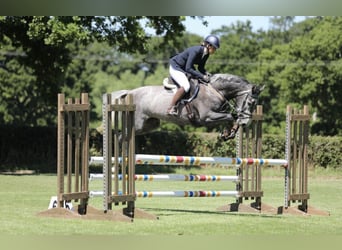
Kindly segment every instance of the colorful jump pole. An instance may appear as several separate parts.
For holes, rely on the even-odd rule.
[[[137,198],[144,198],[163,197],[237,197],[239,193],[238,191],[206,191],[204,190],[194,191],[190,190],[192,191],[138,191],[135,193]],[[104,194],[103,191],[90,191],[90,196],[93,197],[100,196],[101,198]]]
[[[171,174],[165,174],[151,175],[147,175],[141,174],[143,175],[135,175],[134,177],[135,181],[196,181],[201,182],[201,181],[205,182],[224,181],[230,181],[234,182],[238,181],[238,177],[236,176],[211,175],[193,175]],[[103,180],[104,175],[102,174],[90,174],[89,180]],[[122,180],[123,176],[121,173],[119,176],[119,180]],[[112,175],[113,180],[115,177],[115,175]],[[125,178],[128,179],[128,177],[126,174]]]
[[[162,165],[189,166],[212,165],[227,165],[231,166],[242,165],[251,165],[256,164],[264,166],[270,165],[275,166],[282,166],[287,164],[287,160],[283,159],[274,159],[252,158],[241,158],[219,157],[212,157],[190,156],[161,155],[135,154],[135,164],[140,165]],[[103,164],[103,157],[96,156],[98,157],[91,157],[90,162],[92,164]],[[119,164],[122,163],[122,158],[119,158]],[[112,159],[112,163],[115,163],[114,156]]]

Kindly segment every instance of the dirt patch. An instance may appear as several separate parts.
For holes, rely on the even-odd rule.
[[[78,214],[77,211],[70,210],[63,208],[52,208],[38,213],[37,216],[46,217],[50,217],[68,219],[79,219],[98,220],[117,221],[128,222],[132,222],[133,219],[123,214],[122,210],[110,210],[105,213],[104,211],[93,207],[88,205],[87,208],[87,215],[82,215]],[[135,209],[135,218],[144,219],[159,219],[155,216],[140,209]]]
[[[321,210],[308,205],[307,212],[305,212],[299,209],[299,206],[295,207],[291,207],[285,208],[282,206],[278,208],[278,214],[282,214],[299,215],[307,216],[311,215],[330,216],[330,212]]]
[[[69,218],[79,218],[82,216],[77,213],[71,210],[63,208],[52,208],[38,213],[37,216],[48,217]]]
[[[134,213],[134,218],[141,219],[146,219],[155,220],[159,219],[159,217],[153,214],[147,212],[141,209],[137,208],[135,208]]]

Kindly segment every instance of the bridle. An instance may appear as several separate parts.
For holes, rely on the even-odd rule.
[[[236,98],[228,100],[221,92],[221,91],[215,88],[210,84],[208,84],[209,89],[214,90],[213,92],[223,103],[221,106],[220,110],[225,111],[227,111],[228,107],[231,113],[236,115],[239,119],[243,114],[244,118],[249,118],[253,117],[251,112],[247,112],[245,107],[247,102],[249,99],[249,97],[251,97],[255,100],[255,104],[253,105],[256,105],[258,99],[258,95],[253,95],[251,90],[240,91],[236,97]],[[241,106],[242,107],[241,109],[236,107],[237,103],[236,99],[241,96],[245,96]]]
[[[248,103],[250,96],[254,101],[253,106],[253,110],[255,106],[256,105],[258,100],[258,96],[257,95],[253,95],[251,90],[246,90],[248,91],[243,91],[239,93],[240,94],[236,96],[238,97],[244,95],[244,98],[241,107],[241,109],[237,108],[236,107],[236,112],[239,118],[242,114],[245,118],[251,118],[252,116],[252,109],[249,110],[250,112],[245,111],[248,109],[247,101]],[[235,103],[235,108],[236,106],[236,101]]]

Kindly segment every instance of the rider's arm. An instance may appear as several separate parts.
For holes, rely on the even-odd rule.
[[[194,64],[196,63],[196,59],[203,54],[202,53],[201,47],[194,47],[188,51],[188,56],[185,67],[185,71],[189,73],[197,78],[199,78],[203,79],[204,74],[200,72],[196,70],[195,71]],[[201,61],[206,58],[208,57],[206,55]],[[204,63],[205,65],[205,62]],[[199,66],[200,68],[200,65]],[[203,69],[203,66],[202,67]]]
[[[205,65],[209,56],[209,54],[208,54],[204,56],[198,65],[198,69],[201,73],[205,75],[206,73],[207,75],[207,72],[205,68]]]

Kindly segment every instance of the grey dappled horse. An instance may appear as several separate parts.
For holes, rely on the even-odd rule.
[[[145,86],[130,90],[121,90],[112,93],[112,100],[126,96],[128,94],[132,94],[134,103],[136,104],[135,121],[136,134],[142,134],[158,128],[161,120],[181,125],[206,126],[211,127],[224,124],[226,126],[234,122],[238,125],[232,133],[234,138],[238,126],[248,125],[251,120],[252,114],[256,106],[258,97],[264,86],[261,87],[250,83],[246,80],[238,76],[227,74],[214,74],[209,84],[199,84],[200,88],[197,97],[190,102],[191,116],[189,113],[189,108],[186,108],[185,103],[180,103],[178,107],[179,112],[178,116],[170,116],[166,114],[167,109],[174,94],[173,89],[167,89],[163,86]],[[227,131],[220,136],[224,139],[229,139]]]

